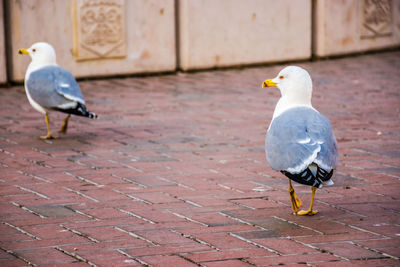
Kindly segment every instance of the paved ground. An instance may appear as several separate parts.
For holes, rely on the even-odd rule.
[[[334,186],[317,191],[315,207],[321,212],[313,217],[292,216],[287,190],[288,180],[267,165],[264,150],[264,136],[279,94],[277,89],[260,87],[263,79],[275,77],[282,66],[140,78],[113,79],[80,82],[89,107],[101,117],[97,121],[73,116],[68,134],[54,141],[41,141],[37,136],[45,134],[44,118],[29,105],[21,86],[0,89],[0,266],[199,266],[268,266],[272,265],[315,266],[400,266],[400,123],[400,51],[320,62],[298,64],[309,70],[314,80],[314,106],[331,120],[339,143],[340,161]],[[311,193],[308,187],[296,185],[296,189],[306,207]],[[54,134],[62,121],[63,115],[54,114],[51,118]]]

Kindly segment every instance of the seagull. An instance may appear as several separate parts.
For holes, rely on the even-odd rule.
[[[73,75],[67,70],[57,65],[56,60],[56,56],[54,48],[50,44],[43,42],[34,43],[29,49],[19,49],[18,54],[26,54],[30,56],[32,60],[27,69],[24,82],[26,94],[29,101],[35,110],[45,115],[45,119],[47,128],[47,135],[39,137],[42,139],[53,139],[58,137],[51,134],[49,124],[49,111],[59,111],[68,114],[58,132],[66,134],[69,119],[71,114],[88,117],[93,119],[97,118],[97,115],[87,110],[83,96],[79,87]]]
[[[312,92],[312,81],[308,72],[302,68],[295,66],[287,66],[279,72],[278,76],[272,79],[268,79],[263,82],[262,87],[278,87],[281,93],[281,97],[276,105],[271,122],[267,131],[265,146],[267,160],[272,169],[279,171],[289,178],[289,193],[293,214],[298,215],[314,215],[319,211],[313,210],[313,205],[316,189],[320,188],[324,185],[333,185],[332,176],[338,162],[338,152],[336,139],[329,120],[315,109],[311,104]],[[311,186],[312,192],[310,205],[308,210],[299,210],[302,204],[300,199],[296,194],[291,182],[292,180],[298,183]]]

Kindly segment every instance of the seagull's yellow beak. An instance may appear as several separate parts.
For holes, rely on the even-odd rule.
[[[29,53],[27,49],[19,49],[18,54],[24,54],[29,55]]]
[[[272,79],[267,79],[269,80],[265,80],[262,85],[262,88],[267,87],[276,87],[277,85],[277,83],[273,82]]]

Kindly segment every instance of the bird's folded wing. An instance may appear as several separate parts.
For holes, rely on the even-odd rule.
[[[273,120],[266,136],[266,149],[267,159],[271,167],[276,170],[285,170],[292,173],[299,173],[304,170],[313,162],[317,163],[320,167],[328,171],[337,166],[337,147],[335,138],[329,120],[312,108],[304,107],[297,107],[288,110]]]
[[[67,107],[76,102],[83,104],[85,103],[82,94],[78,85],[71,73],[61,67],[55,66],[48,66],[32,72],[26,82],[26,85],[30,95],[40,106],[47,108],[59,108],[64,106]]]

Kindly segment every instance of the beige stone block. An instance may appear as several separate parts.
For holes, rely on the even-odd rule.
[[[174,0],[73,0],[69,1],[61,0],[34,0],[24,1],[10,0],[9,10],[12,23],[10,24],[12,57],[12,80],[17,81],[23,80],[26,69],[30,61],[29,57],[17,55],[18,49],[28,47],[33,43],[40,41],[44,41],[53,45],[56,51],[58,64],[68,69],[77,77],[89,77],[154,72],[172,71],[176,69],[175,18],[175,11]]]
[[[338,55],[350,53],[354,53],[371,50],[376,50],[400,45],[400,0],[383,0],[379,1],[365,0],[317,0],[314,11],[315,21],[313,32],[314,32],[314,54],[318,56],[322,56]]]
[[[179,5],[179,50],[180,66],[183,70],[270,62],[277,61],[293,60],[310,58],[311,54],[311,0],[282,0],[278,1],[272,0],[180,0]]]
[[[0,19],[0,84],[5,83],[6,83],[7,79],[6,66],[6,62],[5,45],[5,41],[4,24],[2,19]],[[3,18],[4,16],[3,5],[3,0],[0,0],[0,18]]]

